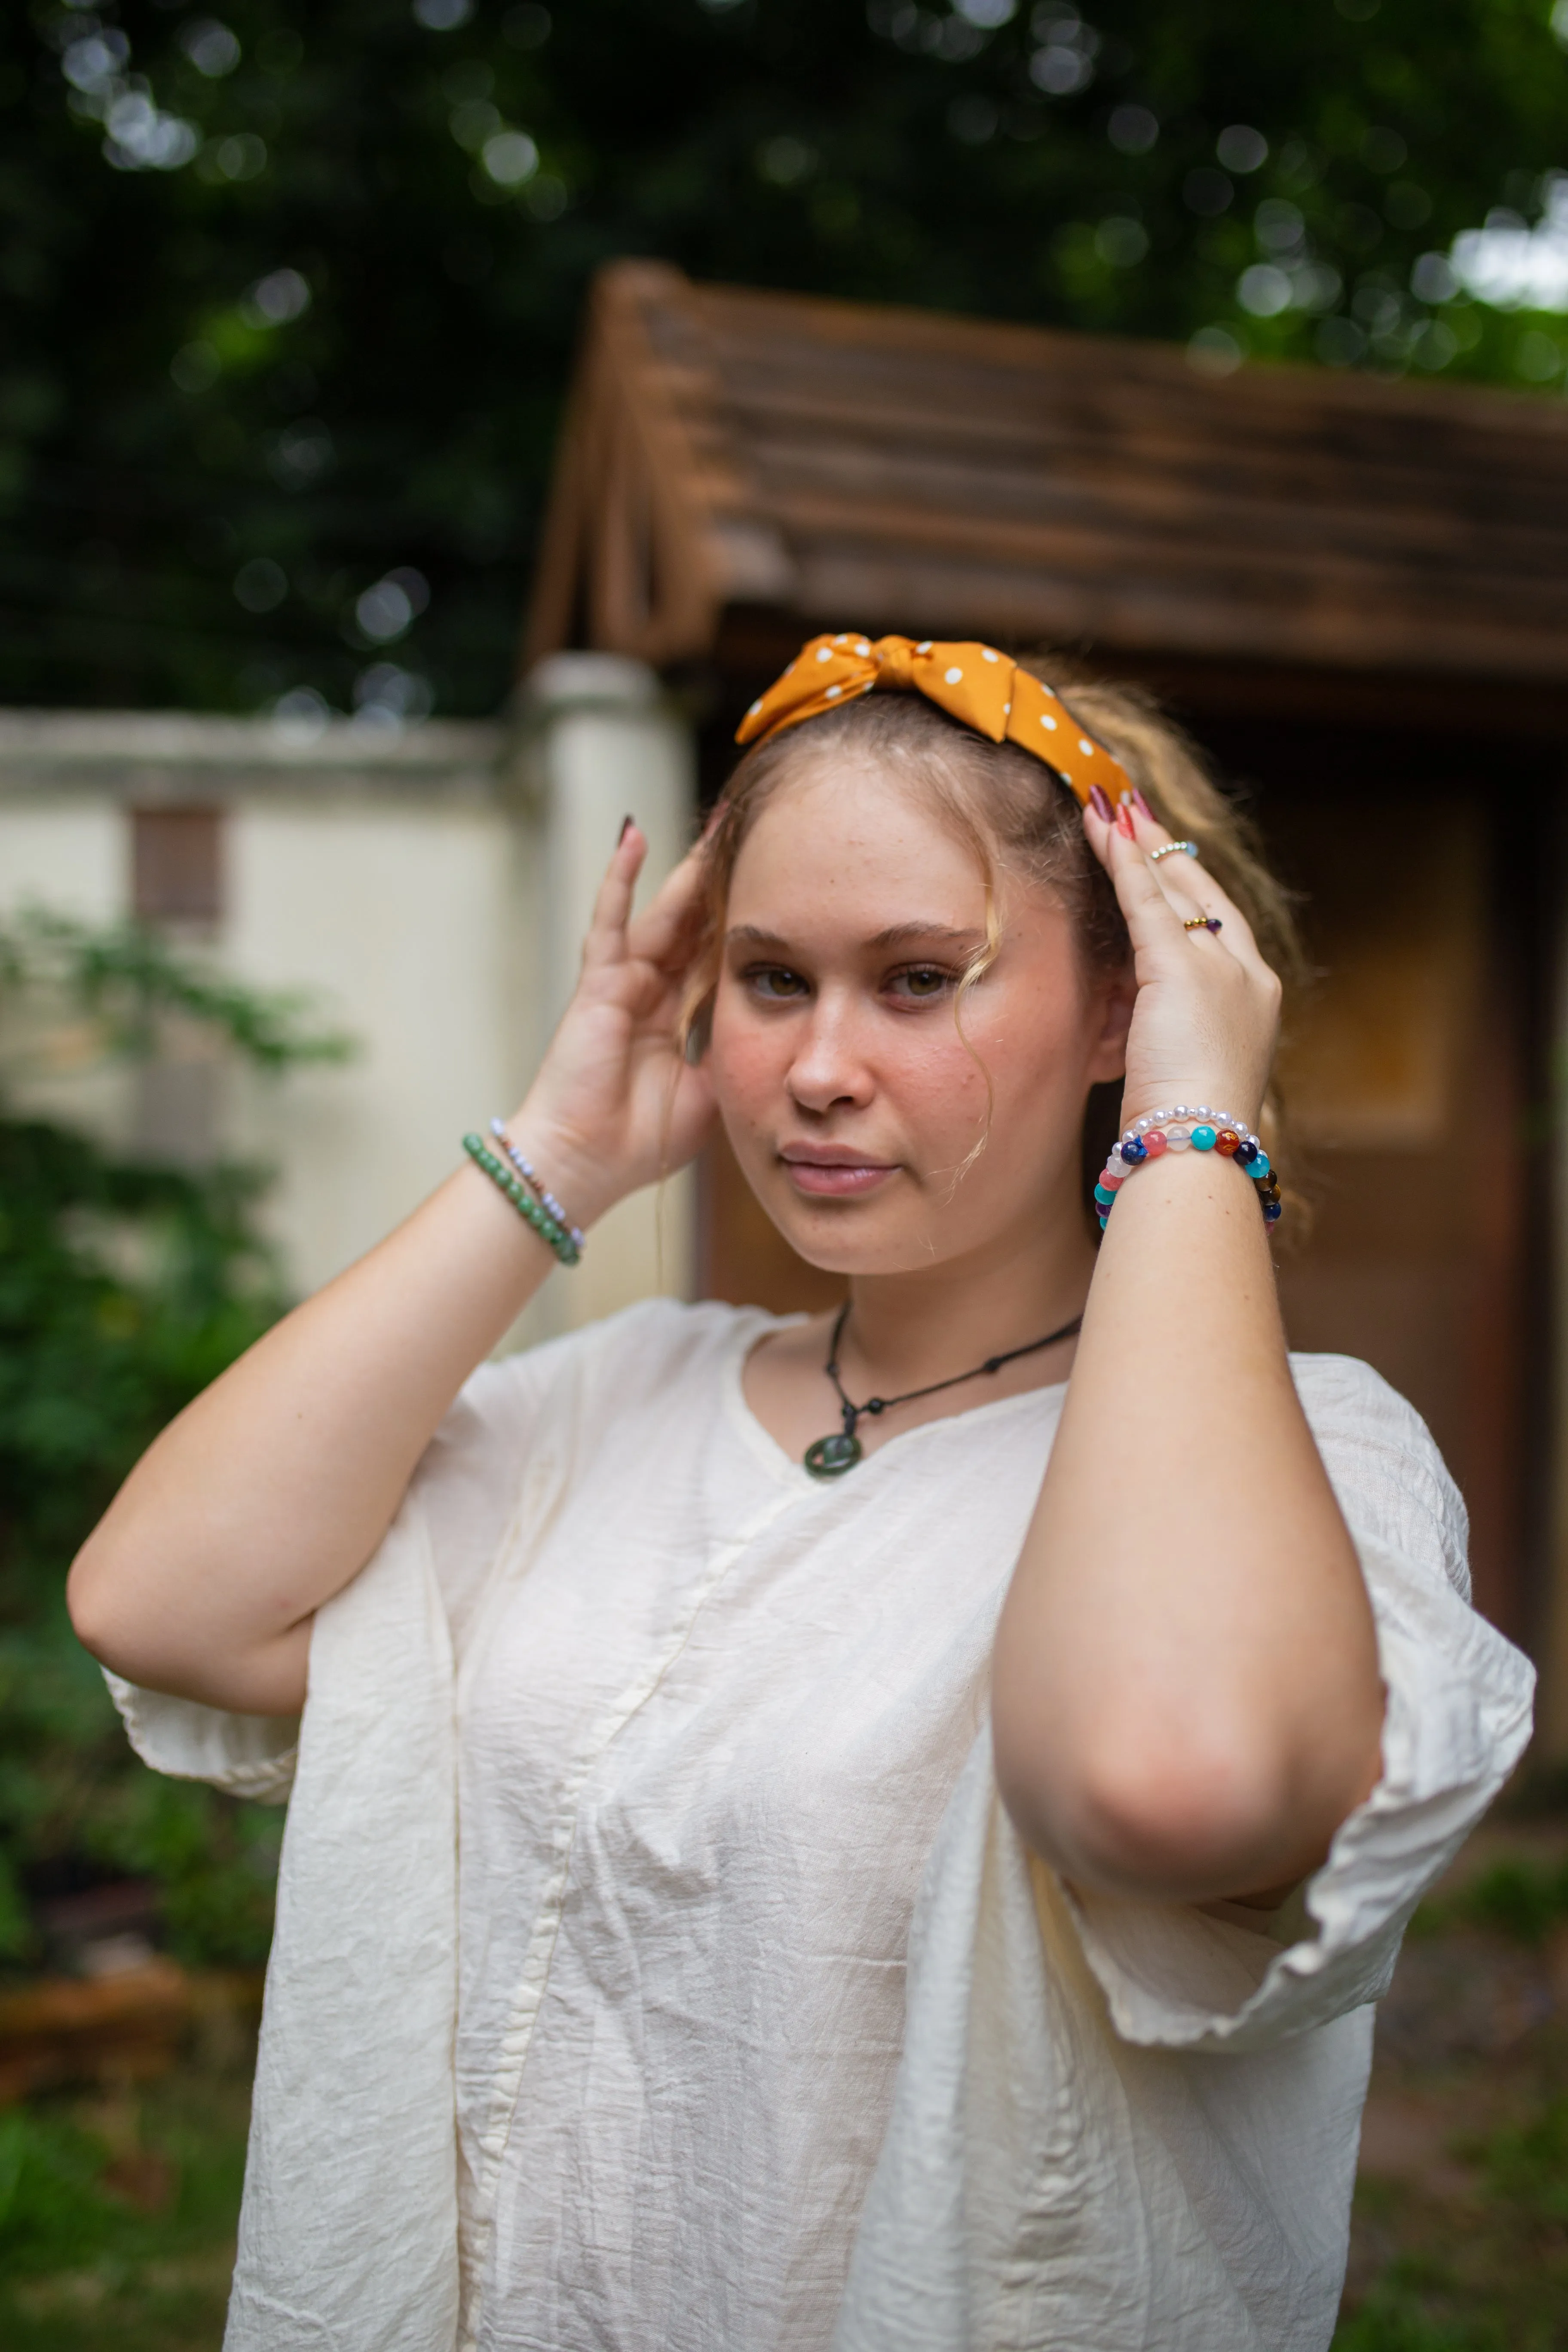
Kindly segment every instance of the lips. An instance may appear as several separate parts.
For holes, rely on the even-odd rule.
[[[858,1157],[850,1147],[788,1147],[779,1155],[794,1187],[799,1192],[814,1198],[860,1198],[882,1188],[898,1171],[896,1163],[880,1163]]]

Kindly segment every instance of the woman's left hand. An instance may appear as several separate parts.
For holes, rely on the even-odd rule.
[[[1259,1114],[1278,1038],[1281,983],[1260,954],[1247,919],[1200,863],[1183,850],[1152,864],[1150,855],[1173,837],[1131,797],[1108,819],[1087,806],[1083,820],[1088,839],[1113,882],[1133,949],[1137,992],[1126,1048],[1124,1120],[1174,1103],[1207,1103],[1255,1126]],[[1184,929],[1186,920],[1201,917],[1218,922],[1218,929]]]

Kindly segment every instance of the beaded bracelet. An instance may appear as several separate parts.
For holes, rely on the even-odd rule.
[[[1279,1181],[1259,1139],[1229,1115],[1205,1106],[1177,1105],[1173,1111],[1157,1110],[1136,1120],[1114,1148],[1095,1188],[1095,1202],[1102,1232],[1120,1187],[1139,1165],[1169,1150],[1215,1151],[1235,1160],[1258,1185],[1266,1224],[1271,1230],[1282,1214]]]
[[[585,1238],[582,1231],[573,1224],[563,1206],[543,1182],[525,1155],[514,1146],[502,1121],[498,1118],[491,1118],[489,1130],[499,1141],[505,1157],[528,1184],[543,1208],[570,1235],[580,1254],[585,1246]]]
[[[497,1186],[564,1265],[578,1264],[582,1251],[568,1229],[547,1213],[531,1193],[488,1149],[477,1133],[463,1137],[463,1149]]]

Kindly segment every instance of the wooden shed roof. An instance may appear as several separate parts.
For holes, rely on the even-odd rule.
[[[712,654],[728,617],[750,611],[801,634],[825,625],[1090,645],[1110,655],[1283,666],[1309,670],[1568,687],[1568,408],[1526,396],[1256,364],[1216,380],[1166,346],[694,283],[662,264],[618,263],[598,278],[562,449],[529,633],[529,656],[582,643],[668,663]]]

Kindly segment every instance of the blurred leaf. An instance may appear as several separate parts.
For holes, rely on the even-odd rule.
[[[150,1774],[132,1757],[97,1667],[73,1639],[64,1608],[64,1577],[70,1559],[131,1466],[159,1430],[268,1327],[286,1305],[276,1266],[255,1223],[265,1171],[225,1166],[196,1171],[121,1159],[92,1136],[17,1113],[0,1104],[0,1966],[36,1967],[45,1957],[26,1900],[108,1878],[146,1878],[157,1887],[167,1946],[189,1963],[250,1965],[266,1956],[281,1814]],[[347,1042],[306,1028],[297,1003],[224,982],[142,932],[92,930],[39,913],[0,929],[0,1003],[11,1030],[73,1005],[103,1018],[103,1052],[138,1050],[146,1027],[171,1011],[216,1029],[235,1055],[267,1071],[343,1055]]]

